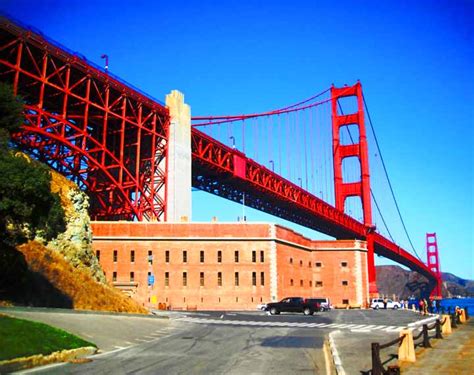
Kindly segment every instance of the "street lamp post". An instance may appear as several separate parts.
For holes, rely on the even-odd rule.
[[[109,58],[107,54],[104,54],[100,56],[102,57],[100,58],[105,59],[105,71],[108,71],[109,62]]]
[[[274,162],[275,161],[271,160],[269,162],[271,165],[272,172],[274,172]]]
[[[298,177],[298,181],[299,181],[300,188],[302,188],[302,178]]]
[[[228,138],[232,140],[232,148],[234,149],[236,148],[235,143],[235,137],[233,136],[231,136]]]

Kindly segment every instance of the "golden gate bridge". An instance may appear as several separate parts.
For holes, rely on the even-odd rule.
[[[436,236],[427,235],[428,264],[394,242],[371,187],[366,119],[368,118],[374,141],[378,145],[363,94],[361,82],[351,86],[331,87],[308,99],[279,109],[254,114],[193,117],[190,138],[192,161],[192,186],[210,193],[248,206],[340,239],[361,239],[367,241],[369,286],[371,294],[376,292],[374,253],[389,258],[418,272],[428,278],[433,295],[441,297],[441,282]],[[170,126],[172,118],[166,106],[85,59],[43,36],[6,18],[0,20],[0,81],[11,84],[15,94],[21,95],[25,103],[25,122],[22,130],[12,138],[18,147],[73,180],[89,194],[91,202],[91,217],[96,220],[150,220],[167,221],[169,174],[168,170]],[[375,215],[380,226],[373,225],[372,202],[376,208]]]

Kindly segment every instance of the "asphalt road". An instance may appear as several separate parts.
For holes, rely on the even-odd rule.
[[[341,344],[341,358],[347,355],[346,372],[351,373],[350,369],[365,369],[370,358],[370,341],[374,339],[383,342],[398,336],[399,330],[411,323],[425,318],[408,311],[337,310],[306,316],[299,314],[282,314],[278,316],[270,316],[263,312],[158,312],[158,316],[143,317],[111,314],[97,314],[57,311],[48,309],[39,311],[20,311],[16,310],[2,311],[12,315],[45,322],[69,331],[97,344],[103,353],[90,357],[91,362],[78,364],[61,364],[35,369],[35,373],[56,374],[84,373],[97,374],[109,373],[126,374],[262,374],[266,373],[277,374],[301,373],[326,374],[326,363],[323,345],[330,332],[339,331],[338,338]],[[349,340],[352,345],[345,345]]]

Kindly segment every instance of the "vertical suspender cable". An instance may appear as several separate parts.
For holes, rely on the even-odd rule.
[[[269,145],[268,150],[269,154],[268,156],[267,163],[269,163],[269,160],[273,160],[273,166],[272,168],[274,169],[273,150],[274,145],[274,141],[273,136],[274,136],[273,125],[273,116],[270,116],[269,119],[270,123],[269,128]]]
[[[279,164],[279,174],[282,175],[282,169],[281,154],[282,136],[281,120],[281,116],[282,115],[278,114],[278,132],[279,136],[278,138],[278,142]]]
[[[374,202],[376,206],[378,212],[390,238],[393,242],[395,242],[388,227],[384,218],[382,214],[372,189],[371,190],[371,195]],[[354,140],[351,133],[349,128],[347,126],[347,132],[348,132],[351,143],[354,144]],[[339,102],[338,104],[341,113],[342,116],[344,113],[340,104]],[[367,109],[366,105],[365,105],[367,114],[368,114],[369,120],[370,123],[370,116],[367,111]],[[359,131],[359,138],[360,136],[360,129]],[[379,148],[377,144],[377,146],[378,150]],[[364,98],[364,103],[365,103],[365,99]],[[379,149],[379,154],[380,154],[380,150]]]
[[[241,127],[242,125],[242,152],[246,153],[245,152],[245,130],[247,126],[245,122],[246,121],[243,121]]]
[[[285,157],[287,158],[287,177],[291,182],[291,157],[290,152],[291,154],[290,147],[290,131],[289,126],[290,128],[289,119],[289,114],[286,114],[286,128],[285,147],[286,153]]]
[[[390,189],[395,205],[403,227],[406,235],[413,250],[417,257],[421,260],[420,256],[419,256],[414,247],[406,227],[399,208],[388,174],[381,152],[379,145],[372,122],[371,118],[365,98],[363,94],[362,95],[363,100],[365,108],[369,121],[376,145],[382,164]]]
[[[308,140],[307,127],[307,123],[306,119],[308,115],[309,114],[305,111],[302,113],[305,115],[304,126],[304,147],[305,167],[305,179],[306,189],[308,192],[308,167],[307,148]]]

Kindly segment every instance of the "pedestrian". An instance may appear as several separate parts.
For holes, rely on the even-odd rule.
[[[437,306],[436,301],[434,298],[432,301],[432,313],[436,313],[438,312],[437,310]]]
[[[423,299],[420,298],[419,303],[419,308],[420,314],[424,315],[424,303]]]
[[[424,309],[424,315],[428,315],[428,303],[426,299],[423,299]]]
[[[387,305],[388,301],[386,296],[383,301],[384,309],[387,309]]]
[[[404,309],[405,305],[404,307],[404,300],[402,299],[401,298],[400,303],[401,309]]]

